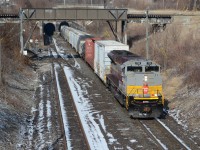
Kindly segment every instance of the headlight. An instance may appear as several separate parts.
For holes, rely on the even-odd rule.
[[[148,79],[148,77],[146,76],[144,76],[144,81],[147,81]]]

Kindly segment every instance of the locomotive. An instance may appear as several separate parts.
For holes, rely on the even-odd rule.
[[[113,93],[115,98],[128,110],[130,116],[134,118],[142,118],[159,117],[162,115],[164,103],[164,98],[162,90],[162,81],[160,71],[160,66],[152,61],[151,60],[147,60],[133,53],[129,52],[129,46],[125,44],[116,41],[110,40],[101,40],[101,38],[95,37],[85,32],[63,25],[60,30],[61,34],[65,40],[71,44],[71,45],[78,53],[91,67],[94,71],[105,84],[109,90]]]
[[[117,100],[124,106],[125,106],[128,111],[130,116],[134,118],[160,117],[162,115],[164,102],[164,97],[162,91],[162,81],[160,73],[160,66],[152,61],[144,59],[142,57],[132,53],[128,51],[120,50],[115,50],[108,53],[108,56],[111,60],[111,69],[110,74],[107,74],[106,79],[106,85],[114,94]]]

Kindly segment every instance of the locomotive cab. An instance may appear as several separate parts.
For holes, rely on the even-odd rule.
[[[162,91],[162,81],[160,73],[160,66],[151,62],[141,61],[143,62],[126,62],[126,70],[126,76],[123,76],[124,85],[126,92],[126,104],[126,108],[128,108],[131,115],[135,117],[150,116],[155,117],[159,117],[162,112],[162,109],[164,101]],[[135,65],[130,65],[133,64],[138,64],[137,66]]]

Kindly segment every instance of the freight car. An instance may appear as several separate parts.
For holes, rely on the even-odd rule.
[[[108,56],[108,53],[113,50],[124,50],[128,51],[129,50],[129,46],[125,44],[116,41],[110,40],[100,40],[95,42],[95,49],[94,66],[94,71],[100,78],[105,84],[106,82],[106,75],[110,73],[111,60],[110,59]]]
[[[160,66],[152,61],[144,59],[143,58],[128,51],[119,50],[115,50],[108,53],[108,56],[111,60],[111,69],[110,74],[107,74],[106,79],[106,84],[109,89],[113,92],[116,98],[128,110],[130,115],[134,118],[160,117],[162,115],[164,102],[164,98],[162,90],[162,81],[160,73]]]
[[[99,38],[95,38],[89,34],[75,29],[67,26],[61,26],[61,35],[69,42],[86,62],[91,66],[94,71],[112,92],[117,100],[124,106],[125,106],[131,116],[135,118],[141,118],[158,117],[162,114],[163,110],[164,98],[162,91],[162,81],[160,73],[160,66],[152,61],[144,59],[141,57],[130,52],[129,51],[129,46],[116,41],[110,40],[102,40]]]
[[[75,29],[71,27],[63,25],[62,27],[61,25],[61,36],[71,44],[72,48],[75,48],[76,52],[78,52],[79,53],[82,58],[83,56],[84,52],[85,50],[84,51],[85,46],[84,48],[85,40],[88,38],[92,38],[93,36],[85,32],[78,30]]]
[[[91,66],[93,70],[94,68],[94,55],[95,51],[94,53],[95,46],[95,42],[99,40],[101,40],[101,38],[100,38],[94,37],[96,38],[89,38],[85,40],[85,49],[84,47],[85,51],[83,54],[83,57],[86,62],[90,65],[90,68]]]

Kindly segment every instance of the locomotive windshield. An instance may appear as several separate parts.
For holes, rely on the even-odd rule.
[[[145,72],[159,72],[159,66],[145,66]]]
[[[142,67],[134,66],[128,66],[127,69],[128,72],[142,72]]]

